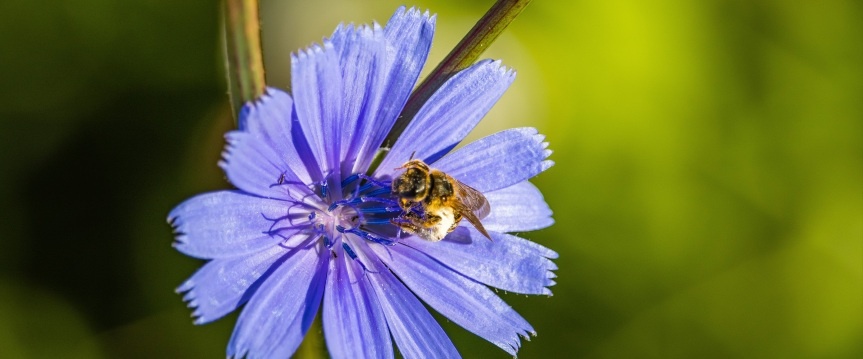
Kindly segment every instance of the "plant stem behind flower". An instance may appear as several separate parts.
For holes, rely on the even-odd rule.
[[[254,101],[264,93],[265,88],[264,69],[262,56],[258,7],[258,0],[225,0],[225,30],[226,62],[229,93],[235,121],[237,113],[244,103]]]

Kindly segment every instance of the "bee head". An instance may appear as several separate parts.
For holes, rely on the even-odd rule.
[[[413,201],[421,201],[428,195],[429,189],[429,172],[417,167],[408,167],[402,175],[394,179],[392,183],[392,193],[402,199]]]

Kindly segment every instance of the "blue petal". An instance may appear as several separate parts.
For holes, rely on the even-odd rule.
[[[437,168],[464,183],[482,192],[488,192],[508,187],[526,180],[542,172],[552,166],[553,162],[545,159],[552,153],[547,148],[547,143],[543,141],[545,136],[537,134],[537,130],[533,128],[516,128],[502,131],[473,142],[463,147],[434,163],[433,167]]]
[[[377,299],[361,267],[345,254],[338,258],[330,260],[326,291],[323,304],[323,327],[330,356],[334,358],[390,358],[394,356],[392,345],[385,318]]]
[[[213,260],[207,263],[177,289],[178,294],[185,292],[183,299],[190,308],[194,308],[193,315],[196,324],[204,324],[218,319],[234,310],[247,301],[249,297],[255,290],[252,286],[262,277],[277,259],[287,252],[283,247],[273,246],[272,248],[246,256]]]
[[[435,17],[414,8],[406,10],[401,6],[389,20],[384,29],[387,45],[387,59],[383,65],[386,70],[383,74],[384,90],[372,95],[382,97],[377,114],[369,123],[370,127],[364,128],[362,134],[355,137],[363,140],[357,152],[357,161],[353,172],[364,172],[369,166],[376,151],[383,141],[388,131],[392,126],[405,104],[418,78],[428,55],[434,33]]]
[[[276,163],[283,161],[291,171],[286,174],[286,180],[295,178],[304,183],[309,183],[309,175],[292,141],[292,119],[295,114],[293,108],[293,99],[286,92],[273,88],[267,88],[266,92],[257,102],[245,104],[239,116],[239,130],[251,133],[253,138],[260,143],[272,149],[271,155],[275,155],[271,160]]]
[[[326,280],[328,251],[322,250],[320,244],[305,248],[297,248],[261,285],[246,305],[239,317],[227,348],[227,357],[272,358],[286,358],[293,354],[311,325],[320,304]]]
[[[291,139],[292,100],[286,93],[277,90],[269,89],[267,93],[257,102],[246,105],[240,115],[240,122],[243,130],[230,132],[226,136],[228,143],[220,165],[225,171],[230,182],[242,190],[264,197],[281,199],[304,198],[310,193],[303,183],[308,183],[308,177]]]
[[[458,144],[475,126],[490,109],[514,80],[514,72],[503,67],[499,61],[484,60],[458,73],[448,80],[427,102],[408,126],[379,167],[383,174],[388,173],[408,160],[413,152],[415,158],[419,158],[431,163],[443,156]]]
[[[310,48],[292,56],[292,86],[298,121],[317,162],[321,164],[324,177],[333,174],[335,178],[339,178],[339,156],[343,131],[351,132],[352,123],[347,123],[343,116],[343,93],[342,72],[339,66],[339,55],[330,41],[325,40],[322,45],[314,45]]]
[[[524,294],[541,294],[552,295],[547,287],[554,284],[552,271],[558,269],[550,259],[557,258],[557,253],[536,243],[512,235],[490,232],[491,241],[481,234],[473,227],[461,226],[439,242],[432,242],[413,237],[405,238],[401,243],[419,250],[447,266],[473,280],[508,291]]]
[[[491,342],[514,356],[521,344],[519,336],[526,337],[530,334],[535,334],[533,328],[516,312],[486,286],[460,275],[424,254],[406,246],[396,246],[391,248],[392,257],[378,249],[380,257],[410,289],[414,293],[430,306],[452,321],[473,333]]]
[[[420,358],[432,356],[443,358],[456,358],[460,356],[451,341],[443,330],[424,306],[388,269],[378,262],[370,264],[370,272],[365,275],[370,281],[386,318],[389,329],[398,347],[400,353],[406,358]]]
[[[490,205],[491,213],[481,221],[486,230],[500,232],[520,232],[531,231],[545,228],[553,224],[555,220],[551,219],[552,212],[544,200],[542,193],[532,184],[526,181],[501,189],[484,193]]]
[[[357,162],[355,157],[364,142],[369,140],[369,134],[378,118],[382,102],[390,100],[385,88],[388,73],[387,44],[383,29],[376,25],[372,27],[364,26],[356,28],[352,26],[338,26],[331,40],[335,49],[338,51],[343,80],[344,124],[340,140],[342,173],[356,173],[355,167]]]
[[[174,245],[180,252],[193,257],[208,259],[241,256],[271,247],[295,234],[302,226],[307,225],[307,210],[302,210],[292,203],[253,196],[239,191],[219,191],[198,195],[183,202],[170,212],[168,220],[174,225],[177,236]]]

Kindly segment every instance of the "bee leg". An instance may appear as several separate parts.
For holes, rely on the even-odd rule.
[[[435,215],[427,215],[425,221],[423,221],[423,225],[427,228],[433,227],[434,226],[441,222],[442,218],[441,216]]]
[[[399,201],[399,205],[402,209],[407,210],[411,209],[415,206],[416,202],[411,202],[413,201],[403,198],[399,198],[398,201]]]
[[[417,233],[422,229],[417,225],[411,219],[407,218],[396,217],[391,219],[390,222],[391,223],[399,228],[399,231],[404,230],[409,233]],[[401,234],[399,232],[399,237]]]
[[[460,213],[455,213],[454,217],[454,221],[453,223],[447,231],[447,233],[450,233],[454,231],[458,226],[463,217]]]

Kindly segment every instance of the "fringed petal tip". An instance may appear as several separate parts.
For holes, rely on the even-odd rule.
[[[520,348],[522,344],[522,340],[526,341],[530,341],[531,335],[535,336],[536,332],[532,326],[525,322],[526,327],[516,333],[517,334],[512,340],[511,348],[512,347],[514,351],[509,353],[516,357],[517,353]]]
[[[541,148],[543,148],[543,155],[545,159],[541,163],[541,173],[553,166],[556,163],[552,160],[547,159],[554,153],[551,149],[548,149],[549,143],[550,142],[544,141],[540,143]],[[545,136],[541,134],[543,140],[544,140]]]
[[[199,325],[205,324],[218,318],[213,318],[209,320],[205,319],[194,291],[195,285],[191,280],[187,280],[175,289],[175,294],[182,295],[182,299],[187,308],[191,310],[190,316],[194,325]]]
[[[541,162],[541,172],[543,172],[548,169],[554,166],[555,162],[552,160],[545,160]],[[550,150],[546,150],[546,157],[550,155],[553,152]]]
[[[545,171],[553,166],[556,163],[552,160],[547,159],[552,155],[553,151],[549,147],[549,142],[545,141],[546,135],[542,134],[535,128],[528,128],[536,134],[533,137],[534,140],[542,150],[542,158],[545,158],[540,163],[540,173]]]
[[[557,252],[547,248],[543,247],[545,250],[542,255],[542,256],[551,260],[559,258],[559,254]],[[551,262],[552,266],[551,266],[550,270],[557,270],[558,268],[554,262]]]
[[[185,222],[180,219],[179,215],[175,214],[176,209],[169,214],[168,221],[169,225],[172,227],[173,239],[171,243],[172,248],[176,249],[182,253],[186,253],[183,250],[183,246],[187,244],[188,235],[184,232],[182,230],[184,227]]]
[[[186,202],[184,202],[177,206],[169,212],[167,219],[168,223],[172,228],[173,239],[171,243],[171,247],[185,254],[184,248],[182,247],[188,243],[188,236],[185,230],[187,227],[187,222],[183,218],[183,214],[185,210]],[[181,287],[176,289],[178,294]],[[200,258],[199,256],[194,258]]]
[[[371,23],[373,24],[368,24],[340,23],[330,37],[326,37],[321,41],[332,43],[337,49],[346,45],[343,42],[351,39],[356,36],[369,37],[374,37],[379,33],[383,41],[382,27],[376,22]]]
[[[496,69],[500,77],[510,84],[514,81],[517,73],[514,69],[503,64],[503,60],[501,59],[494,60],[490,59],[485,59],[478,62],[475,66],[489,64],[485,65]]]
[[[436,21],[436,14],[433,14],[427,9],[423,11],[416,7],[407,8],[402,4],[396,11],[389,20],[387,24],[388,25],[394,21],[403,22],[423,22],[430,25],[435,25]]]
[[[553,295],[553,293],[550,288],[557,284],[556,283],[555,281],[550,279],[546,279],[544,284],[543,282],[543,287],[542,291],[537,294],[544,295],[548,297],[554,296]]]
[[[548,250],[552,253],[544,255],[545,259],[546,259],[545,264],[546,268],[545,277],[543,281],[543,290],[541,294],[551,297],[553,295],[550,287],[556,286],[556,281],[553,279],[558,277],[554,271],[558,270],[558,266],[554,262],[552,259],[558,258],[558,254],[556,252]]]
[[[544,150],[543,152],[544,158],[548,158],[553,152],[552,150],[548,149],[549,145],[549,141],[545,141],[547,135],[540,133],[538,129],[534,127],[524,127],[515,129],[522,131],[526,135],[530,135],[532,139],[537,145],[537,147]]]
[[[264,106],[272,102],[281,102],[286,100],[291,101],[288,93],[275,87],[267,86],[261,96],[254,101],[246,102],[240,110],[240,118],[242,118],[257,107]]]
[[[266,87],[264,92],[257,100],[244,103],[239,112],[238,119],[238,129],[246,132],[249,128],[249,121],[256,117],[258,113],[262,108],[266,108],[270,110],[279,109],[288,112],[284,114],[285,118],[290,118],[290,108],[292,105],[292,98],[288,93],[280,89],[272,87]]]
[[[185,238],[185,233],[181,230],[185,222],[181,220],[178,214],[174,213],[175,209],[170,213],[167,219],[167,223],[171,226],[172,232],[174,236],[174,243],[183,242],[183,238]]]
[[[547,252],[542,254],[545,260],[544,265],[546,272],[545,271],[544,285],[548,292],[543,294],[551,295],[549,287],[556,285],[556,282],[552,279],[557,278],[557,274],[554,272],[558,270],[558,265],[553,261],[559,257],[558,253],[547,248]]]
[[[183,252],[181,248],[186,242],[186,235],[184,234],[175,234],[174,240],[171,244],[171,246],[179,251]]]
[[[249,133],[243,130],[234,130],[226,133],[224,136],[226,143],[225,147],[222,152],[218,165],[227,173],[228,171],[227,166],[229,166],[233,155],[238,154],[235,152],[242,149],[246,146],[257,146],[259,145],[254,137],[250,137]]]
[[[296,51],[291,53],[291,68],[296,69],[300,61],[306,61],[307,59],[317,55],[322,54],[326,51],[330,51],[334,49],[334,46],[330,38],[323,38],[321,43],[313,43],[307,47]]]

